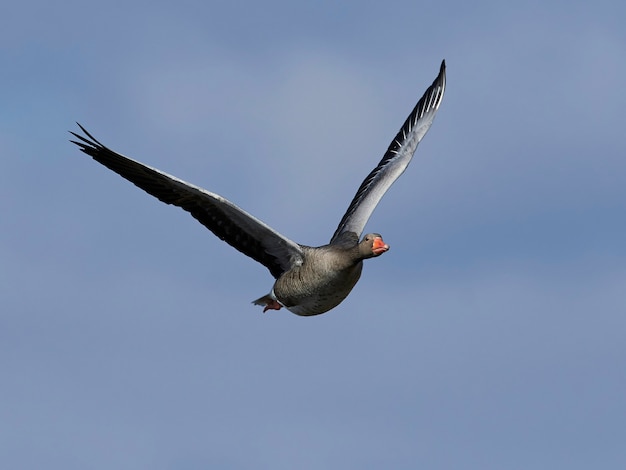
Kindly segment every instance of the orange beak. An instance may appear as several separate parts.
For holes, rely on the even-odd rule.
[[[377,256],[389,250],[389,246],[385,243],[381,237],[376,237],[374,240],[372,248],[372,252]]]

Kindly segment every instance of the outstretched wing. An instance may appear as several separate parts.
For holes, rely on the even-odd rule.
[[[384,156],[375,169],[366,177],[349,206],[332,238],[331,243],[337,240],[344,232],[353,232],[360,238],[364,227],[381,198],[392,184],[404,171],[410,162],[418,145],[432,124],[443,97],[446,83],[445,68],[445,61],[442,61],[439,74],[432,84],[418,102],[392,142]]]
[[[302,250],[298,244],[283,236],[264,223],[222,197],[124,156],[111,150],[99,142],[79,124],[86,137],[71,132],[79,141],[71,141],[79,146],[82,151],[97,161],[166,204],[172,204],[184,209],[222,240],[267,267],[272,275],[277,278],[284,272],[302,261]]]

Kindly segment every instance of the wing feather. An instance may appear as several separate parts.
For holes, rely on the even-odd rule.
[[[284,272],[302,261],[302,250],[298,244],[285,237],[264,223],[221,196],[210,192],[115,152],[100,143],[79,124],[86,137],[70,132],[79,140],[73,141],[84,153],[166,204],[170,204],[180,207],[189,213],[218,237],[236,249],[267,267],[272,275],[277,278]]]
[[[418,102],[389,146],[385,154],[377,166],[364,180],[355,195],[331,239],[331,243],[337,241],[344,232],[353,232],[360,238],[365,226],[376,206],[385,193],[397,178],[404,172],[411,160],[419,143],[430,128],[443,98],[446,83],[445,64],[443,60],[437,77]]]

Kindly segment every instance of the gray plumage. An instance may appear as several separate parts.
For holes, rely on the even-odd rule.
[[[360,277],[363,259],[378,256],[389,249],[379,234],[368,234],[359,242],[364,227],[382,196],[407,167],[419,143],[430,127],[441,102],[445,89],[445,61],[443,61],[438,76],[416,105],[377,166],[362,183],[337,228],[329,244],[318,247],[300,245],[285,237],[261,221],[222,197],[122,155],[104,146],[79,124],[86,137],[71,132],[78,140],[71,140],[86,154],[163,202],[181,207],[221,239],[243,253],[267,267],[276,281],[270,293],[254,301],[255,304],[265,306],[264,310],[286,308],[295,314],[309,316],[323,313],[335,307],[345,299]]]

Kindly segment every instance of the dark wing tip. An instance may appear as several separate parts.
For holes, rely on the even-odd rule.
[[[442,60],[439,73],[420,101],[415,108],[420,111],[415,115],[416,121],[426,113],[437,110],[442,102],[446,84],[446,65],[445,60]]]
[[[446,75],[446,64],[445,59],[443,59],[440,68],[439,76],[437,77],[437,81],[441,80],[440,81],[444,84],[445,87]]]
[[[80,123],[76,122],[79,127],[86,137],[72,131],[67,131],[72,135],[79,140],[70,140],[70,142],[78,146],[80,150],[87,154],[93,158],[95,158],[97,152],[109,149],[101,143],[86,130]]]

